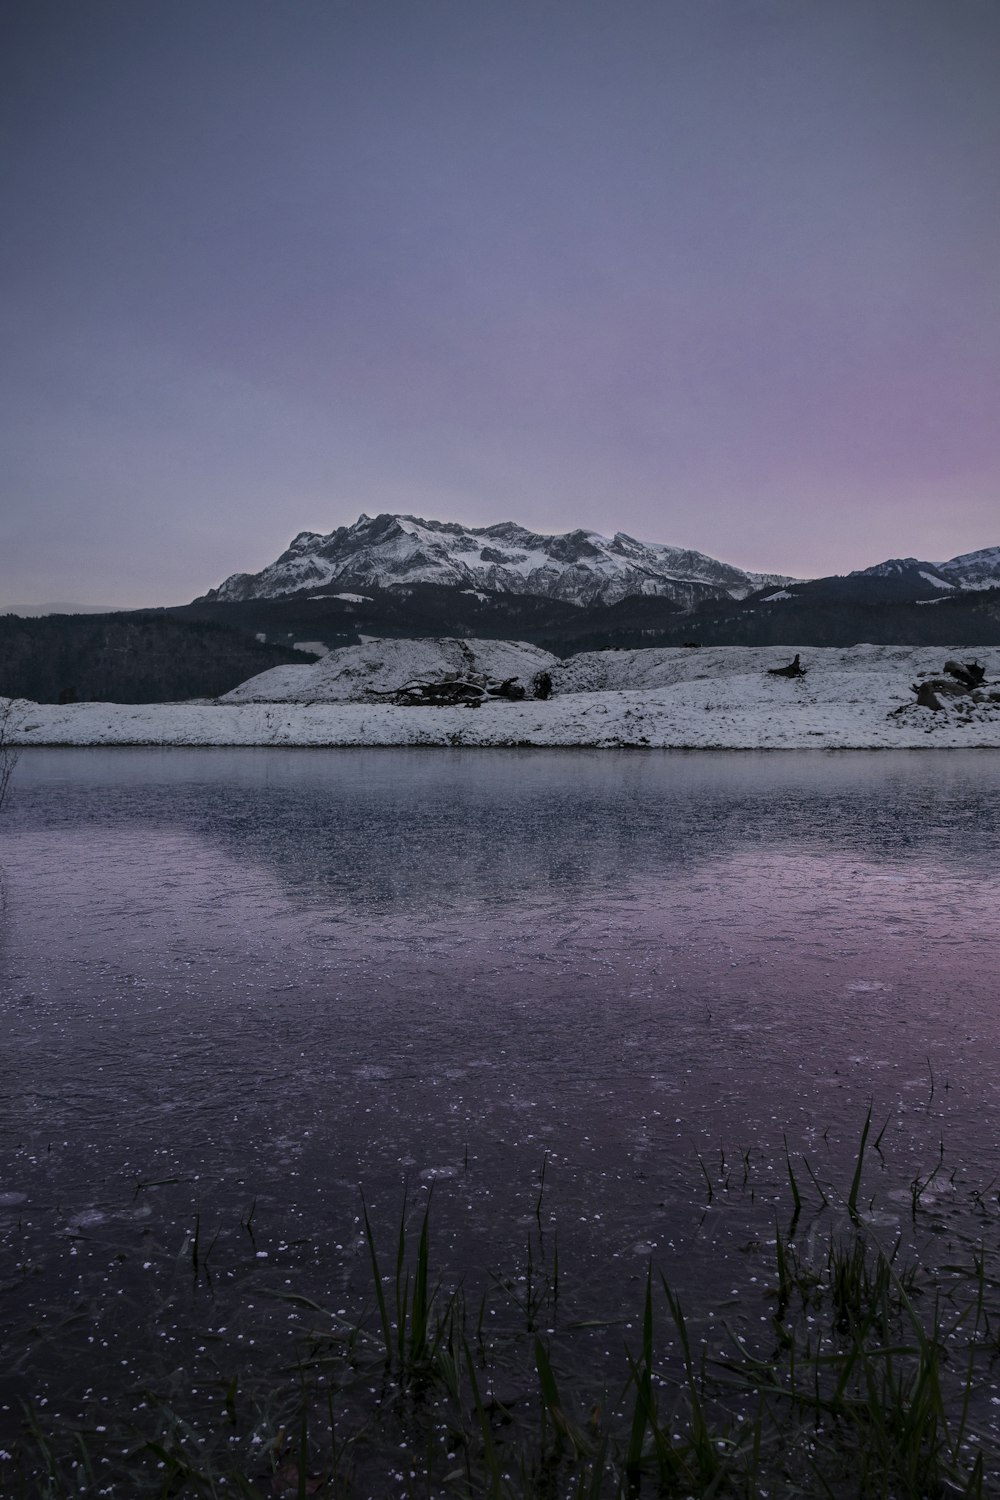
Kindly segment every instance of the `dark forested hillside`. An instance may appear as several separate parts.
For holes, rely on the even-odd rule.
[[[707,645],[789,645],[842,647],[860,643],[968,647],[1000,644],[1000,590],[965,592],[929,603],[910,601],[843,602],[833,594],[813,593],[802,590],[772,601],[759,596],[744,601],[707,605],[696,611],[662,620],[644,619],[625,608],[633,601],[622,601],[619,620],[602,619],[590,636],[580,635],[572,650],[683,644],[688,639]]]
[[[891,586],[883,589],[867,584],[845,590],[837,578],[761,592],[745,600],[711,601],[688,613],[663,597],[635,594],[610,605],[581,606],[537,596],[466,591],[440,585],[424,584],[388,589],[350,598],[299,596],[226,603],[200,601],[173,611],[179,618],[218,622],[271,641],[316,640],[331,648],[357,643],[361,635],[407,637],[454,635],[525,640],[565,656],[583,650],[681,645],[690,640],[713,645],[782,645],[841,646],[859,643],[964,646],[1000,644],[1000,590],[964,591],[928,602],[893,598]]]
[[[964,591],[926,603],[871,596],[873,590],[854,590],[849,601],[827,579],[737,601],[713,601],[687,613],[663,597],[634,595],[611,605],[580,606],[537,596],[464,591],[441,585],[424,584],[373,592],[370,597],[326,598],[303,596],[226,603],[203,601],[167,610],[27,618],[0,615],[0,694],[43,701],[102,700],[139,703],[216,696],[274,665],[311,659],[291,648],[296,641],[320,643],[331,649],[357,643],[362,637],[474,637],[525,640],[564,656],[587,650],[683,645],[692,641],[705,645],[847,646],[859,643],[969,647],[1000,644],[1000,590]]]
[[[537,595],[463,590],[448,585],[419,583],[344,597],[304,593],[280,598],[230,602],[200,601],[170,610],[177,618],[215,622],[273,642],[321,641],[329,648],[357,644],[361,635],[407,638],[455,636],[469,638],[570,641],[591,617],[602,618],[608,611],[606,606],[586,607]],[[657,620],[677,612],[677,606],[664,598],[653,600]],[[625,600],[622,605],[643,604],[643,600]]]
[[[216,696],[269,667],[288,662],[305,663],[309,658],[285,646],[266,645],[216,622],[186,622],[159,610],[95,615],[54,615],[32,618],[0,615],[0,695],[27,698],[37,702],[106,701],[141,703]]]

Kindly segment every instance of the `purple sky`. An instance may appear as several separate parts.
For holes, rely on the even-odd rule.
[[[304,527],[326,531],[366,511],[397,510],[478,525],[509,518],[548,532],[583,526],[696,548],[740,565],[808,575],[844,571],[902,553],[937,559],[1000,542],[1000,5],[994,0],[54,0],[9,0],[0,11],[0,604],[61,600],[128,605],[182,602],[236,571],[263,567]]]

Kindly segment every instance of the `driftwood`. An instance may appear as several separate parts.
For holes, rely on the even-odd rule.
[[[512,701],[522,701],[526,695],[525,689],[518,679],[514,677],[503,681],[497,685],[487,684],[487,695],[492,698],[500,698]]]
[[[800,665],[800,654],[796,653],[793,661],[786,666],[780,668],[768,669],[768,675],[776,675],[788,678],[797,678],[806,675],[806,669]]]
[[[460,680],[441,682],[410,682],[389,695],[394,703],[404,706],[459,706],[478,707],[486,695],[485,688],[478,684]]]
[[[387,700],[399,706],[476,707],[489,699],[521,700],[526,696],[524,687],[516,677],[499,682],[477,674],[449,673],[435,680],[412,680],[395,689],[384,691],[368,688],[368,696]]]

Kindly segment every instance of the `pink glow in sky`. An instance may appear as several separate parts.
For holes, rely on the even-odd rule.
[[[899,554],[938,560],[1000,540],[1000,7],[982,0],[335,0],[32,0],[0,13],[0,156],[5,222],[0,234],[0,605],[63,599],[112,604],[177,603],[274,558],[298,529],[330,530],[365,511],[396,510],[479,525],[510,518],[546,532],[582,526],[695,548],[744,566],[808,575],[847,571]]]

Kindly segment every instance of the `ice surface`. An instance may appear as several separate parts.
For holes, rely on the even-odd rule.
[[[0,1187],[27,1198],[0,1213],[8,1247],[25,1267],[7,1301],[9,1394],[0,1405],[0,1443],[22,1431],[21,1392],[81,1430],[164,1388],[193,1423],[224,1427],[219,1369],[244,1370],[251,1341],[270,1367],[290,1368],[313,1319],[290,1326],[292,1290],[338,1312],[372,1305],[369,1263],[359,1229],[359,1183],[388,1256],[408,1183],[415,1227],[433,1182],[432,1265],[447,1287],[491,1288],[490,1274],[521,1269],[531,1225],[557,1230],[569,1319],[610,1319],[634,1317],[650,1256],[703,1327],[706,1289],[731,1288],[726,1317],[766,1317],[750,1244],[773,1233],[775,1197],[802,1153],[832,1182],[847,1186],[869,1104],[889,1130],[869,1187],[904,1186],[887,1234],[911,1226],[910,1182],[935,1170],[940,1139],[962,1175],[938,1254],[959,1231],[978,1244],[1000,1121],[1000,1037],[995,976],[1000,761],[994,754],[813,756],[343,752],[55,750],[24,755],[2,824],[5,925],[0,961],[7,1057]],[[706,1215],[701,1158],[714,1175],[752,1146],[757,1198],[720,1190]],[[189,1239],[199,1222],[206,1259],[194,1277]],[[211,711],[264,716],[264,706]]]

